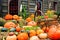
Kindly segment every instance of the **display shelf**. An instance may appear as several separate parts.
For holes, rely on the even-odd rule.
[[[8,4],[6,3],[2,3],[2,6],[8,6]]]

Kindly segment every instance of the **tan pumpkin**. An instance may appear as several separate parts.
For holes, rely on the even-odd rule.
[[[26,33],[20,33],[19,35],[18,33],[17,39],[20,40],[28,40],[28,34]]]
[[[4,17],[6,20],[10,20],[14,17],[12,15],[8,14]]]
[[[4,27],[9,29],[13,27],[15,28],[17,25],[15,23],[11,22],[8,22],[4,24]]]
[[[10,32],[6,39],[7,40],[17,40],[17,39],[16,35],[12,32]]]
[[[29,40],[40,40],[37,36],[33,36],[29,38],[31,39]]]
[[[41,39],[46,39],[48,37],[47,33],[42,33],[38,35]]]
[[[37,26],[37,23],[33,21],[29,22],[28,22],[27,26]]]
[[[13,15],[13,19],[15,20],[19,19],[19,16],[17,15]]]

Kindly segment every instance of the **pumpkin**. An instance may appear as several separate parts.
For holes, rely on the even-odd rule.
[[[37,23],[33,21],[29,21],[31,22],[28,22],[27,26],[37,26]]]
[[[54,26],[50,28],[48,33],[48,37],[51,39],[56,39],[56,40],[60,39],[60,27],[59,27]]]
[[[34,18],[34,14],[33,13],[29,16],[33,18]]]
[[[13,15],[13,19],[15,20],[19,19],[19,16],[17,15]]]
[[[35,30],[30,30],[29,32],[29,36],[32,37],[32,36],[36,36],[36,34]]]
[[[22,19],[21,15],[17,20],[18,21],[22,20]]]
[[[33,36],[29,38],[31,39],[29,40],[40,40],[37,36]]]
[[[20,33],[19,35],[18,33],[17,39],[20,40],[28,40],[28,34],[26,33]]]
[[[16,27],[16,31],[19,32],[20,32],[21,28],[20,27]]]
[[[29,17],[27,18],[26,19],[27,22],[29,22],[33,20]]]
[[[44,33],[44,31],[40,29],[36,30],[36,32],[37,36],[38,35],[42,33]]]
[[[17,40],[16,34],[15,36],[13,32],[10,32],[6,39],[7,40]]]
[[[4,27],[9,29],[10,28],[14,27],[15,29],[16,25],[16,24],[12,22],[8,22],[4,24]]]
[[[46,34],[48,33],[42,33],[37,36],[41,37],[39,38],[46,39],[48,35]]]
[[[12,15],[8,14],[5,16],[6,21],[7,20],[10,20],[14,17]]]

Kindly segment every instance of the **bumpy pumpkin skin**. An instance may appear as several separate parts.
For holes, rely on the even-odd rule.
[[[17,39],[20,40],[28,40],[28,34],[26,33],[20,33],[19,35],[18,33]]]
[[[12,20],[13,16],[9,14],[8,13],[5,17],[6,20]]]
[[[13,27],[15,28],[17,25],[15,23],[11,22],[8,22],[4,24],[4,27],[9,29]]]

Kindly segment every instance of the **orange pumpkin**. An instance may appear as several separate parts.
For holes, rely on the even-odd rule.
[[[7,20],[10,20],[14,17],[12,15],[8,14],[5,16],[6,21]]]
[[[32,21],[33,20],[29,17],[25,20],[28,22]]]
[[[6,39],[7,40],[17,40],[17,39],[16,35],[12,32],[10,32]]]
[[[36,26],[38,24],[36,22],[32,21],[30,22],[28,22],[27,26]]]
[[[16,27],[16,24],[12,22],[8,22],[4,24],[4,27],[9,29],[13,27]]]
[[[29,36],[32,37],[32,36],[36,36],[36,34],[35,30],[30,30]]]
[[[16,27],[16,31],[19,32],[20,32],[21,28],[20,27]]]
[[[15,20],[19,19],[19,16],[18,15],[14,15],[13,18]]]
[[[53,25],[52,25],[48,32],[48,36],[49,38],[55,40],[53,39],[57,40],[60,39],[60,27]]]
[[[18,33],[17,39],[20,40],[28,40],[28,34],[26,33],[20,33],[19,35]]]

